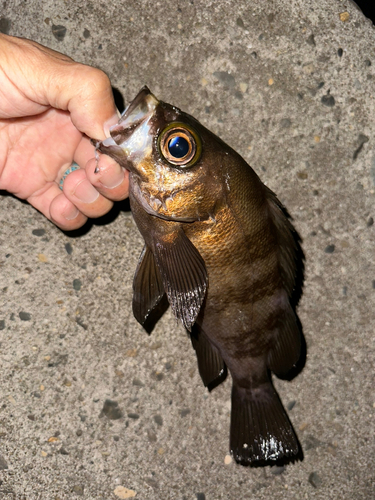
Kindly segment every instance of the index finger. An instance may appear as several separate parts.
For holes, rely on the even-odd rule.
[[[5,70],[8,77],[27,98],[43,106],[49,106],[70,112],[72,121],[76,128],[90,137],[98,139],[103,139],[108,136],[108,129],[110,125],[117,123],[118,117],[109,78],[104,72],[96,68],[76,62],[67,56],[29,40],[0,34],[0,47],[6,49],[1,52],[5,58]]]

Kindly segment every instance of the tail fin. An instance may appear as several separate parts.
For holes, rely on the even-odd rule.
[[[246,465],[269,465],[282,464],[302,458],[302,451],[292,425],[272,384],[268,382],[256,388],[249,389],[233,384],[232,393],[232,405],[230,439],[230,446],[231,452],[237,462]]]

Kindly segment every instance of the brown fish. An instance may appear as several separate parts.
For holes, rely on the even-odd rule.
[[[232,149],[193,118],[175,107],[157,100],[145,86],[125,111],[118,124],[111,129],[111,137],[96,144],[99,151],[109,155],[130,172],[130,200],[133,216],[145,242],[134,280],[133,312],[137,320],[147,328],[163,313],[159,306],[166,297],[175,315],[189,332],[197,356],[199,372],[204,383],[210,390],[225,379],[228,367],[233,380],[230,440],[230,450],[237,462],[252,465],[283,463],[301,458],[302,452],[296,435],[271,381],[270,371],[283,378],[296,367],[301,352],[302,332],[295,309],[299,296],[303,273],[303,255],[297,234],[286,211],[273,192],[266,187],[248,164]]]

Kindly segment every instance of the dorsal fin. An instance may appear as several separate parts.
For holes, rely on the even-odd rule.
[[[287,292],[292,307],[295,308],[301,296],[304,277],[304,255],[300,244],[301,240],[300,236],[291,223],[291,217],[286,209],[271,190],[265,186],[269,212],[276,231],[278,250],[279,265],[283,284]]]

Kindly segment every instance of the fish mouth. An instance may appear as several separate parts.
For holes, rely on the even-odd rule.
[[[140,154],[143,157],[151,153],[152,145],[152,138],[150,132],[151,126],[150,121],[159,102],[151,92],[145,85],[134,99],[128,106],[123,113],[118,123],[110,128],[110,137],[102,141],[93,142],[97,151],[106,154],[128,170],[133,172],[132,163],[135,159],[140,159]]]

